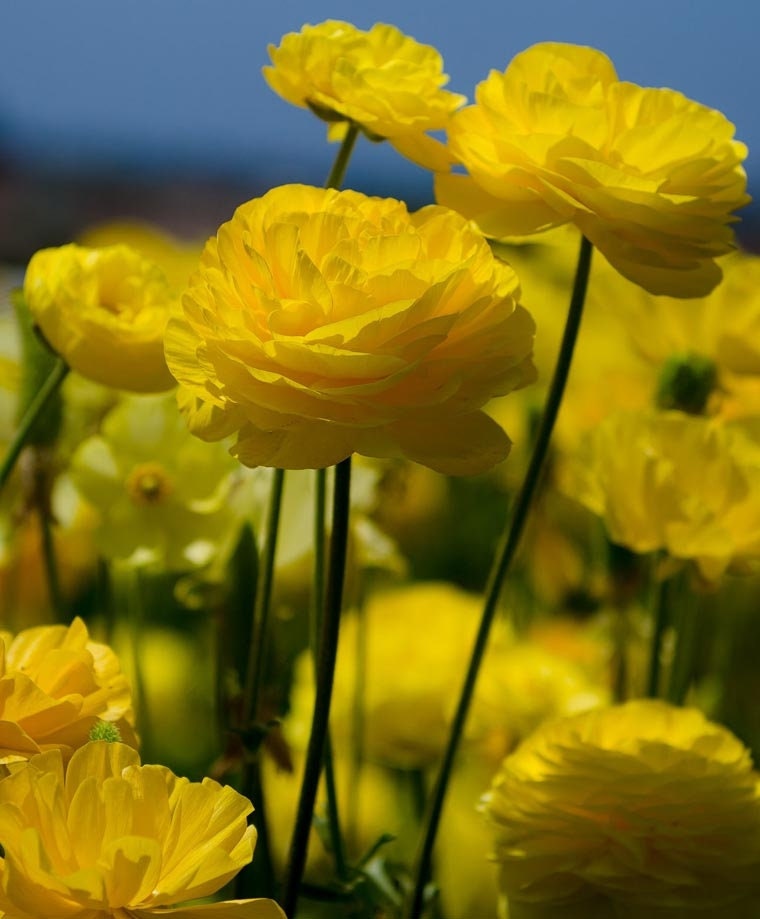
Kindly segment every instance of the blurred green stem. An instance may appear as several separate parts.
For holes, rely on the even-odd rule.
[[[62,359],[58,358],[44,383],[30,403],[23,415],[9,447],[0,465],[0,490],[4,486],[14,467],[19,454],[25,445],[38,417],[43,413],[50,400],[60,387],[68,373],[69,367]]]
[[[511,515],[504,530],[489,576],[482,616],[457,708],[453,718],[448,742],[430,799],[427,817],[413,872],[413,886],[406,915],[411,919],[418,919],[424,909],[424,893],[430,871],[432,854],[448,785],[492,625],[497,609],[502,587],[516,554],[535,494],[538,488],[552,433],[563,397],[581,321],[590,271],[593,246],[586,238],[582,237],[572,294],[559,353],[533,450],[523,482],[514,502]]]
[[[335,466],[332,522],[325,603],[318,644],[319,650],[315,675],[315,704],[300,793],[280,904],[288,919],[294,919],[301,881],[305,867],[310,830],[320,775],[327,732],[337,650],[346,561],[350,500],[351,460],[350,456]]]
[[[325,586],[324,582],[326,529],[325,522],[327,469],[317,469],[315,473],[314,526],[314,552],[313,589],[310,622],[310,644],[315,673],[319,654],[319,637],[321,629],[323,607],[325,600]],[[327,824],[332,854],[335,860],[336,874],[341,882],[347,881],[348,874],[344,843],[340,827],[340,823],[332,744],[328,727],[325,741],[323,763],[325,778]]]
[[[657,558],[653,565],[653,578],[651,607],[652,613],[652,626],[653,630],[646,690],[647,698],[657,698],[659,694],[659,689],[664,635],[668,624],[668,608],[669,580],[659,577],[658,570]]]

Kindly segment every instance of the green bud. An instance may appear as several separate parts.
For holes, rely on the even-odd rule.
[[[717,367],[711,358],[695,353],[686,353],[672,356],[663,365],[658,382],[656,397],[657,407],[664,409],[674,409],[693,415],[704,415],[710,396],[717,388]]]
[[[89,733],[89,740],[94,741],[121,742],[121,735],[119,729],[114,723],[98,720]]]

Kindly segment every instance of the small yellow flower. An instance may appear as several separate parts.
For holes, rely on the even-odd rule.
[[[156,392],[170,389],[174,385],[163,355],[163,337],[171,303],[176,297],[161,269],[130,248],[122,245],[90,249],[71,244],[62,247],[40,250],[31,258],[24,281],[24,297],[35,320],[48,342],[75,371],[90,379],[114,388],[137,392]]]
[[[494,854],[511,919],[545,919],[558,915],[572,919],[648,919],[653,916],[676,919],[693,913],[704,919],[757,916],[760,908],[760,776],[754,772],[748,751],[727,729],[707,721],[700,712],[647,699],[546,723],[505,760],[482,806],[494,830]]]
[[[284,914],[272,900],[244,900],[172,909],[164,907],[214,894],[251,860],[257,831],[246,823],[251,803],[232,789],[205,778],[202,783],[191,783],[159,765],[141,766],[137,752],[122,743],[90,742],[75,753],[66,769],[58,751],[39,755],[23,766],[12,767],[11,774],[0,783],[0,830],[5,856],[0,863],[0,908],[6,916],[27,919],[108,919],[150,919],[154,917],[233,919],[284,919]]]
[[[757,446],[739,430],[681,412],[621,412],[609,416],[591,432],[585,446],[563,472],[562,489],[603,518],[612,541],[642,554],[664,549],[674,558],[695,561],[705,579],[718,579],[730,565],[736,568],[760,560],[760,456]]]
[[[207,440],[238,432],[234,453],[243,464],[315,469],[333,464],[355,453],[379,457],[402,455],[444,473],[467,474],[486,471],[506,456],[510,444],[504,432],[480,409],[492,395],[505,394],[532,381],[532,319],[517,303],[519,288],[514,271],[494,258],[482,237],[459,214],[434,206],[410,215],[400,201],[295,185],[280,187],[241,206],[205,248],[200,267],[166,333],[167,364],[190,398],[183,401],[192,432]]]
[[[466,101],[465,97],[441,89],[449,79],[443,72],[441,55],[431,46],[420,44],[391,25],[377,23],[367,32],[345,22],[329,20],[315,26],[306,24],[300,32],[285,35],[279,47],[268,46],[272,65],[263,69],[264,76],[272,89],[289,102],[312,111],[331,124],[330,138],[340,139],[349,123],[355,124],[374,140],[386,139],[405,156],[429,168],[446,169],[450,161],[443,145],[427,135],[427,131],[444,128],[451,114]]]
[[[86,625],[77,617],[70,626],[43,626],[26,629],[15,636],[0,631],[0,763],[5,764],[25,760],[42,751],[60,750],[65,760],[88,740],[89,732],[98,721],[110,722],[116,725],[124,739],[135,745],[130,689],[113,651],[106,645],[90,641]]]
[[[731,213],[748,202],[743,162],[747,147],[733,139],[734,127],[724,116],[669,89],[643,88],[620,80],[606,55],[591,48],[559,43],[537,44],[518,55],[503,73],[495,71],[477,87],[475,104],[453,115],[448,130],[451,155],[468,169],[469,175],[440,174],[436,187],[438,200],[475,219],[486,234],[497,237],[528,234],[573,222],[619,272],[652,292],[687,298],[707,294],[721,277],[714,259],[732,249]]]

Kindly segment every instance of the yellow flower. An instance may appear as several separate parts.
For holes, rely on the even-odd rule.
[[[747,750],[727,729],[707,721],[700,712],[647,699],[546,723],[505,761],[482,805],[495,833],[494,857],[499,866],[501,891],[508,898],[510,919],[545,919],[558,915],[572,919],[648,919],[653,916],[674,919],[693,913],[705,919],[757,916],[760,909],[760,787]]]
[[[410,215],[401,202],[303,186],[283,186],[241,206],[205,248],[200,267],[167,330],[166,351],[169,367],[189,397],[184,401],[191,431],[208,440],[239,432],[233,452],[243,464],[301,468],[330,466],[355,452],[368,456],[404,456],[447,474],[467,474],[486,471],[506,456],[510,443],[502,430],[479,409],[491,397],[525,385],[535,377],[531,357],[533,322],[517,302],[519,287],[513,270],[493,258],[485,241],[463,218],[443,208],[429,207]]]
[[[642,554],[664,548],[674,558],[695,560],[705,578],[716,579],[731,565],[737,566],[760,560],[760,458],[757,447],[741,432],[706,419],[677,412],[619,413],[609,416],[589,436],[586,447],[564,471],[563,489],[603,518],[612,540]]]
[[[619,80],[611,61],[598,50],[567,44],[537,44],[518,55],[503,73],[494,70],[476,89],[476,104],[453,115],[448,130],[451,154],[468,169],[469,176],[441,174],[436,186],[438,200],[475,219],[486,234],[496,237],[529,234],[572,221],[619,272],[652,292],[687,297],[707,294],[721,277],[714,259],[732,249],[731,212],[747,203],[745,174],[741,166],[747,147],[733,139],[734,127],[724,116],[669,89],[644,88]]]
[[[367,32],[345,22],[329,20],[315,26],[306,24],[300,32],[285,35],[279,47],[268,46],[272,65],[262,69],[271,89],[293,104],[310,110],[331,124],[330,138],[340,139],[349,123],[357,125],[373,140],[386,139],[405,156],[429,168],[446,169],[450,161],[443,145],[424,132],[444,128],[451,114],[466,101],[465,97],[441,89],[447,82],[440,54],[431,46],[420,44],[391,25],[377,23]]]
[[[235,901],[167,910],[163,907],[213,894],[251,860],[256,836],[254,827],[245,825],[251,802],[230,788],[205,778],[202,783],[191,783],[159,765],[141,766],[137,752],[126,745],[101,741],[87,744],[74,755],[65,771],[58,751],[36,756],[0,783],[0,830],[5,856],[0,863],[0,908],[6,916],[22,919],[147,919],[155,917],[234,919],[284,919],[281,909],[271,900]]]
[[[209,560],[215,547],[229,531],[237,528],[234,510],[226,504],[231,486],[231,474],[237,466],[222,445],[206,445],[189,434],[172,395],[127,396],[105,417],[100,434],[87,437],[72,456],[71,477],[78,492],[99,511],[100,519],[97,534],[98,551],[106,558],[126,558],[136,563],[155,562],[173,570],[181,570]]]
[[[135,744],[130,689],[113,651],[106,645],[90,641],[86,625],[77,617],[70,626],[42,626],[23,630],[14,637],[6,632],[0,632],[0,763],[5,764],[25,760],[41,751],[60,750],[65,759],[86,742],[91,728],[100,720],[114,723],[125,740]]]
[[[163,356],[163,336],[172,300],[176,297],[161,269],[126,246],[112,246],[99,249],[90,249],[71,244],[62,247],[40,250],[31,258],[24,281],[24,296],[35,321],[50,344],[74,370],[94,381],[116,388],[137,392],[156,392],[170,389],[174,385]]]

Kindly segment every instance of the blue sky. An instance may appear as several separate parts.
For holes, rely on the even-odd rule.
[[[760,119],[757,95],[760,84],[760,2],[752,0],[552,0],[474,0],[448,5],[430,0],[368,0],[364,2],[283,0],[25,0],[3,5],[3,53],[0,57],[0,150],[18,161],[55,169],[202,171],[246,180],[322,182],[331,158],[320,121],[274,96],[261,77],[268,43],[277,43],[284,33],[327,18],[346,18],[364,29],[376,21],[392,22],[422,42],[435,45],[443,54],[452,89],[472,97],[474,86],[492,68],[503,69],[514,54],[538,40],[574,41],[603,49],[613,60],[621,77],[645,85],[670,86],[703,103],[719,108],[737,125],[737,137],[750,145],[749,179],[760,163]],[[429,178],[389,149],[364,143],[351,166],[355,183],[370,177],[378,192],[397,195]]]

